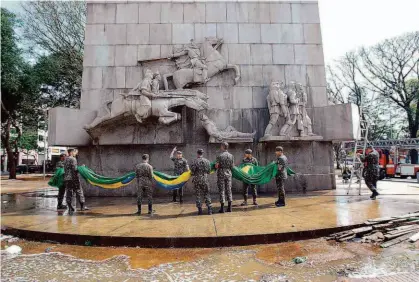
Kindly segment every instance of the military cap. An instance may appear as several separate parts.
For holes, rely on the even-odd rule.
[[[250,149],[246,149],[245,152],[245,154],[252,154],[252,150]]]

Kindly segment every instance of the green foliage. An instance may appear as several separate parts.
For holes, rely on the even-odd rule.
[[[86,18],[86,3],[82,1],[68,0],[70,1],[36,1],[22,2],[21,6],[23,11],[22,15],[24,36],[30,51],[37,61],[34,69],[38,82],[42,85],[41,89],[42,93],[43,103],[48,107],[55,107],[59,106],[77,108],[80,100],[82,79],[83,63],[84,33]]]
[[[70,61],[62,54],[55,53],[50,55],[40,57],[34,67],[34,74],[41,85],[41,88],[43,104],[50,108],[60,106],[73,108],[78,107],[81,93],[81,88],[82,66],[78,61]],[[78,55],[82,58],[83,54],[81,53]]]
[[[22,134],[21,128],[36,128],[42,115],[40,94],[38,81],[34,75],[33,71],[33,67],[24,61],[22,51],[18,46],[18,38],[15,32],[15,28],[20,24],[17,20],[15,15],[2,7],[1,12],[1,88],[2,95],[1,100],[1,120],[2,126],[1,137],[2,147],[6,149],[10,163],[10,178],[16,178],[15,168],[16,166],[16,161],[15,157],[18,150]],[[16,134],[10,134],[13,129]]]
[[[38,134],[37,130],[23,130],[22,136],[18,142],[18,147],[23,150],[27,151],[34,150],[38,151]]]

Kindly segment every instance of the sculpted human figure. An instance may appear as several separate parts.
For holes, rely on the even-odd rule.
[[[192,68],[194,71],[194,81],[197,82],[202,82],[204,83],[208,81],[208,68],[204,60],[201,55],[201,51],[199,47],[195,44],[193,39],[191,39],[190,44],[186,45],[182,51],[175,53],[167,59],[170,59],[186,55],[189,57],[191,64]],[[200,78],[202,72],[202,81]]]
[[[153,74],[153,78],[151,88],[152,92],[156,94],[159,94],[160,84],[161,76],[158,70]]]
[[[299,111],[298,107],[299,103],[299,99],[297,98],[295,83],[293,80],[287,92],[288,100],[288,105],[289,117],[286,121],[286,122],[282,127],[280,131],[280,136],[284,136],[288,135],[290,130],[291,130],[293,125],[297,124],[297,131],[298,129],[300,135],[303,130],[303,126],[301,121],[298,119]]]
[[[307,135],[310,136],[316,135],[312,132],[312,122],[309,116],[308,115],[306,108],[307,102],[307,94],[302,84],[298,82],[297,87],[297,91],[299,95],[300,99],[299,106],[299,119],[300,121],[303,125],[304,131],[301,131],[300,135],[301,136]],[[301,135],[302,132],[303,135]]]
[[[209,117],[204,114],[202,114],[200,118],[203,126],[206,130],[209,135],[215,138],[220,141],[223,141],[224,139],[243,138],[253,138],[256,133],[257,132],[249,133],[245,133],[237,131],[234,127],[230,126],[223,130],[219,130],[214,122],[208,118]]]
[[[285,86],[284,82],[278,83],[280,82],[271,82],[269,93],[267,97],[267,102],[270,115],[270,120],[268,125],[265,130],[265,136],[270,136],[273,127],[278,121],[279,115],[284,116],[288,121],[289,115],[287,105],[287,97],[283,90]]]

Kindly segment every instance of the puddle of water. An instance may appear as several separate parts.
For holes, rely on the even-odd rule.
[[[416,271],[419,267],[419,245],[407,245],[382,252],[378,249],[369,245],[354,243],[338,244],[319,239],[278,244],[216,249],[153,249],[89,247],[42,243],[19,240],[16,244],[23,248],[23,255],[13,256],[1,251],[2,266],[1,273],[3,281],[194,281],[264,281],[268,282],[281,281],[335,281],[341,276],[356,278],[369,277]],[[307,262],[296,265],[290,261],[294,256],[308,256]],[[3,249],[6,243],[2,242]]]

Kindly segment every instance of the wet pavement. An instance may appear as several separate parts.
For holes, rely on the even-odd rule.
[[[272,196],[263,196],[258,199],[259,206],[250,205],[246,207],[240,207],[241,200],[233,201],[233,212],[229,213],[198,216],[193,198],[187,198],[185,204],[171,203],[169,198],[156,199],[154,206],[155,214],[138,216],[132,215],[136,210],[135,198],[119,197],[97,198],[88,198],[87,203],[91,210],[84,212],[77,212],[74,216],[69,216],[66,211],[56,211],[56,189],[49,189],[32,193],[2,195],[2,226],[10,227],[20,230],[65,234],[117,237],[170,238],[200,238],[215,237],[219,238],[237,236],[287,233],[316,230],[359,224],[371,218],[400,215],[419,210],[419,189],[404,183],[380,182],[380,191],[382,195],[376,201],[369,200],[369,192],[364,186],[361,196],[356,195],[357,191],[353,190],[352,194],[348,196],[342,187],[335,191],[322,191],[312,192],[306,195],[289,195],[287,199],[287,207],[277,208],[273,204],[276,199]],[[213,209],[217,212],[218,206],[216,202]]]
[[[381,249],[377,246],[352,242],[338,243],[321,239],[315,239],[284,243],[222,248],[167,249],[83,246],[60,244],[46,241],[38,242],[12,238],[10,242],[1,240],[2,281],[296,281],[419,281],[419,243],[402,243],[387,249]],[[182,205],[170,203],[168,199],[158,199],[155,206],[156,214],[151,217],[146,215],[138,217],[130,215],[135,211],[135,198],[87,198],[92,211],[69,216],[64,212],[56,212],[56,189],[47,189],[33,193],[2,195],[2,224],[14,225],[24,229],[77,234],[99,234],[125,236],[136,234],[143,236],[157,235],[162,236],[191,236],[211,232],[217,236],[221,234],[253,234],[257,232],[286,232],[297,229],[354,224],[369,218],[397,215],[419,210],[419,189],[413,185],[405,183],[379,182],[379,190],[383,195],[376,201],[370,201],[368,191],[364,188],[360,197],[354,190],[349,197],[338,182],[338,190],[313,192],[306,195],[290,195],[286,207],[278,209],[273,206],[274,197],[261,196],[259,208],[251,206],[242,209],[237,194],[233,213],[197,216],[192,198]],[[8,255],[3,248],[14,244],[23,248],[22,255]],[[294,257],[306,257],[306,261],[300,264],[293,263]]]
[[[159,249],[92,247],[53,244],[19,240],[12,243],[22,247],[23,253],[17,256],[8,255],[2,251],[2,281],[267,281],[368,281],[372,278],[377,279],[371,281],[418,281],[403,279],[399,277],[419,277],[419,244],[404,244],[384,250],[372,245],[355,243],[339,243],[318,239],[277,244],[227,248],[197,249]],[[297,256],[308,258],[304,263],[296,264],[291,260]],[[2,249],[7,243],[2,241]]]

